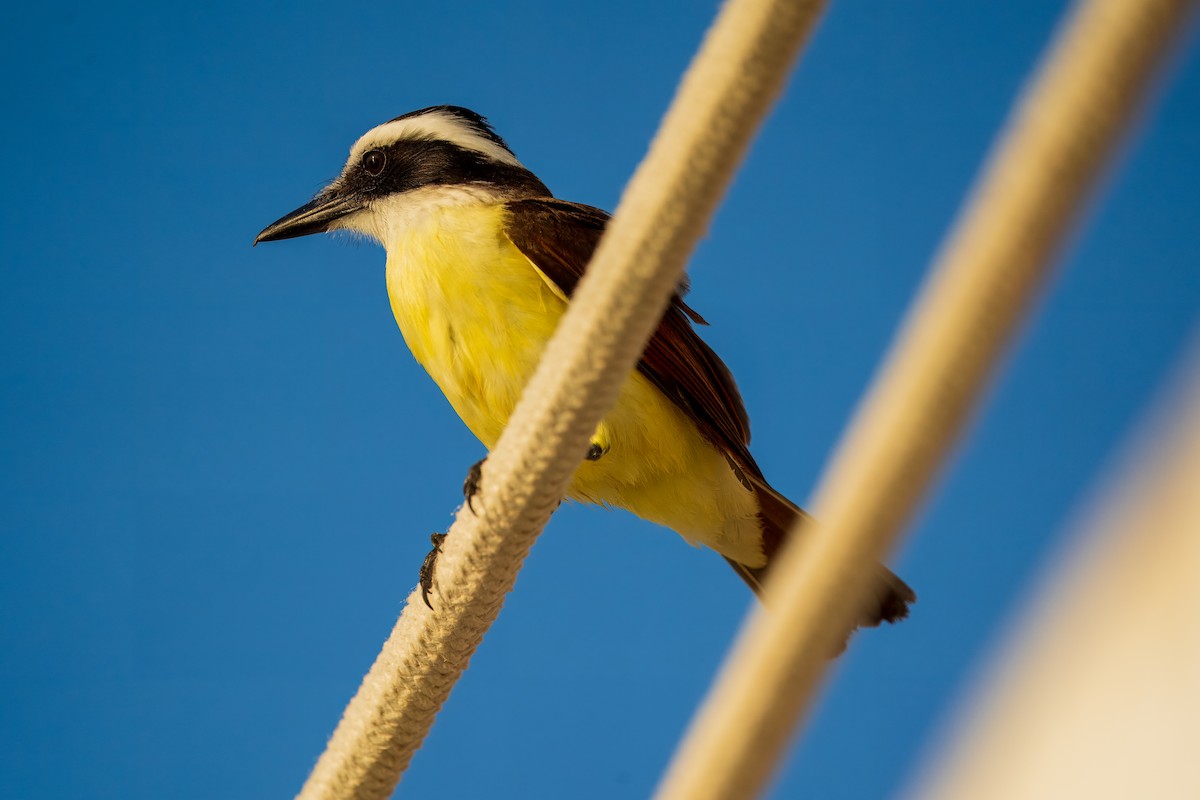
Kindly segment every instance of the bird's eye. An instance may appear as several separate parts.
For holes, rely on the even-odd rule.
[[[366,152],[362,158],[362,166],[367,173],[372,176],[377,176],[382,173],[386,163],[386,155],[380,150],[377,149]]]

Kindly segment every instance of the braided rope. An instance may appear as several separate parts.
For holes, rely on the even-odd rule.
[[[822,525],[784,552],[766,589],[768,613],[756,610],[676,755],[657,794],[661,800],[699,800],[754,797],[762,789],[818,683],[828,653],[849,626],[872,570],[862,568],[883,554],[929,486],[979,398],[1001,354],[1050,269],[1051,262],[1126,127],[1193,4],[1182,0],[1091,0],[1080,5],[1021,105],[969,205],[940,255],[889,356],[828,469],[812,505]]]
[[[533,541],[558,504],[600,418],[610,408],[663,311],[695,243],[707,223],[759,123],[781,88],[824,3],[819,0],[729,0],[705,39],[647,155],[633,177],[592,263],[508,426],[485,465],[475,515],[459,512],[438,563],[436,611],[430,612],[413,595],[298,797],[305,799],[387,798],[500,608]]]

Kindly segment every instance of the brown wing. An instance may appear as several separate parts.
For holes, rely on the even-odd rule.
[[[761,480],[761,473],[748,450],[750,436],[748,415],[731,374],[719,357],[699,338],[691,323],[706,324],[683,300],[677,291],[639,361],[638,369],[696,423],[703,435],[724,452],[749,489],[746,473]],[[597,245],[609,218],[603,210],[550,198],[536,198],[508,202],[506,235],[567,297],[572,295]]]
[[[681,284],[646,348],[637,369],[689,416],[707,439],[723,451],[736,474],[758,499],[763,530],[763,548],[769,563],[798,519],[807,521],[809,515],[768,484],[747,449],[750,437],[748,415],[730,372],[717,355],[700,339],[690,324],[707,324],[681,298],[687,284]],[[508,202],[507,236],[565,296],[571,297],[598,243],[609,217],[604,211],[547,197]],[[877,625],[882,621],[895,622],[907,616],[909,604],[917,599],[909,586],[881,565],[876,601],[864,610],[861,625]],[[727,558],[733,569],[758,593],[769,567],[751,568]]]

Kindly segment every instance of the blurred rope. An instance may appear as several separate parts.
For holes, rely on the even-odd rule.
[[[498,611],[533,541],[559,502],[599,420],[612,404],[659,320],[688,258],[766,111],[779,92],[823,5],[823,0],[730,0],[723,8],[687,73],[648,153],[632,179],[590,267],[507,428],[484,466],[482,488],[474,504],[480,516],[460,510],[438,563],[436,611],[429,612],[414,594],[363,682],[299,796],[305,800],[388,797]]]
[[[944,247],[889,356],[830,465],[816,495],[813,512],[821,522],[785,550],[766,588],[765,610],[755,610],[657,791],[660,800],[700,800],[753,797],[762,790],[815,688],[831,650],[850,627],[872,569],[912,513],[956,439],[1022,317],[1049,272],[1050,263],[1134,114],[1193,4],[1182,0],[1093,0],[1079,4],[1015,115],[974,195]]]
[[[1071,547],[1070,559],[1046,581],[1038,604],[1029,612],[975,707],[968,724],[957,729],[915,796],[933,800],[1025,798],[1200,798],[1200,771],[1195,763],[1200,734],[1200,517],[1200,349],[1194,348],[1187,388],[1171,398],[1170,417],[1154,420],[1157,435],[1125,464],[1122,481],[1090,514],[1083,536]]]
[[[1196,742],[1200,742],[1200,629],[1195,612],[1200,606],[1200,347],[1193,353],[1186,390],[1174,398],[1168,423],[1159,420],[1152,451],[1129,460],[1122,482],[1091,515],[1086,535],[1073,546],[1072,559],[1045,584],[1042,600],[1030,613],[973,713],[970,726],[958,731],[915,796],[935,800],[1025,798],[1200,798],[1200,771],[1195,766]]]

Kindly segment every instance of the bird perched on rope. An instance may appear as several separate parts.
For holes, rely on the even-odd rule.
[[[599,209],[555,198],[480,115],[458,106],[436,106],[405,114],[366,132],[353,146],[341,174],[308,203],[263,229],[255,243],[338,230],[356,231],[381,243],[387,251],[386,280],[393,313],[407,344],[472,432],[489,448],[495,445],[584,272],[610,217]],[[676,293],[615,405],[595,430],[587,453],[570,486],[570,498],[623,508],[719,552],[757,593],[771,562],[794,523],[809,519],[802,510],[769,485],[749,451],[749,419],[729,369],[693,330],[705,321]],[[903,581],[880,565],[874,597],[858,619],[862,626],[902,620],[916,595]],[[478,482],[478,464],[464,487],[469,502]]]

